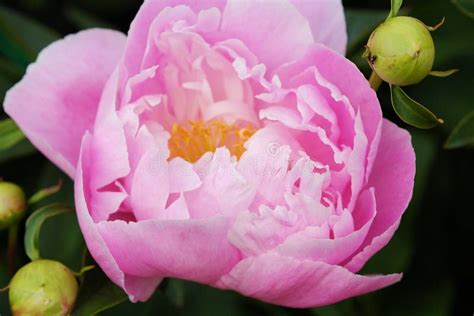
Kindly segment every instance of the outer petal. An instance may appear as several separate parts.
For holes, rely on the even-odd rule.
[[[137,277],[126,274],[121,270],[110,252],[104,240],[100,234],[90,214],[87,200],[90,195],[89,185],[90,177],[86,170],[90,167],[89,154],[91,142],[90,134],[86,133],[83,143],[81,156],[79,160],[77,171],[75,179],[75,198],[78,221],[88,248],[92,256],[111,280],[127,292],[131,301],[146,301],[160,282],[161,278],[154,277],[146,278]]]
[[[105,84],[112,73],[124,49],[125,41],[124,35],[115,31],[99,29],[92,29],[69,36],[52,44],[41,52],[36,63],[32,64],[28,69],[23,79],[8,92],[5,101],[5,111],[14,119],[34,145],[44,154],[70,176],[73,178],[78,157],[82,137],[85,131],[92,128],[95,118],[99,101]]]
[[[383,276],[363,276],[354,274],[339,266],[306,260],[298,260],[271,252],[258,257],[248,258],[238,263],[230,273],[222,277],[217,286],[221,288],[232,289],[249,296],[271,303],[292,307],[313,307],[332,304],[350,297],[364,294],[390,285],[397,282],[401,279],[401,274],[394,274]]]
[[[374,254],[386,245],[391,238],[398,227],[401,216],[407,207],[412,195],[414,183],[415,169],[415,154],[411,142],[410,134],[405,130],[386,120],[384,120],[379,148],[369,180],[368,187],[374,187],[377,207],[377,215],[368,234],[366,241],[361,247],[362,252],[352,258],[345,266],[352,271],[358,271],[368,260]]]
[[[149,220],[127,223],[123,221],[101,222],[97,224],[98,228],[113,256],[122,270],[132,275],[147,277],[174,277],[206,283],[215,283],[220,276],[227,273],[239,261],[239,253],[226,239],[229,224],[229,220],[223,216],[215,216],[206,219],[192,220]]]
[[[258,1],[244,0],[229,0],[223,12],[221,30],[227,38],[237,38],[243,41],[248,48],[271,70],[285,62],[289,62],[299,57],[304,49],[314,42],[310,26],[308,22],[302,14],[287,0]]]
[[[346,50],[347,38],[346,26],[344,12],[341,0],[290,0],[308,20],[310,24],[315,42],[323,44],[344,55]]]

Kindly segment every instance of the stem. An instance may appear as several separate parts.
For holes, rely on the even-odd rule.
[[[382,80],[375,72],[376,71],[372,71],[372,73],[369,80],[370,85],[374,91],[377,91],[380,86],[381,85],[383,81]]]
[[[8,233],[8,238],[7,259],[7,263],[8,271],[12,276],[15,272],[15,258],[17,241],[18,229],[18,224],[9,228]]]

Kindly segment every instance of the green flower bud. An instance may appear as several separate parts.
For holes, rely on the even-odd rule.
[[[0,230],[11,226],[17,223],[21,218],[24,214],[27,204],[25,195],[22,189],[18,186],[12,183],[6,182],[0,182]]]
[[[366,54],[371,67],[380,78],[391,84],[399,86],[405,86],[415,84],[424,79],[430,72],[433,66],[435,55],[435,49],[433,40],[427,26],[416,18],[402,16],[392,18],[378,26],[369,38]]]
[[[67,267],[58,262],[50,260],[35,260],[20,269],[11,280],[9,288],[9,298],[11,310],[13,315],[32,315],[68,315],[76,299],[78,291],[78,284],[74,275]]]

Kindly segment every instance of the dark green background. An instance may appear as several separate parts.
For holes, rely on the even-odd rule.
[[[320,309],[296,310],[277,307],[246,298],[234,293],[220,291],[200,285],[179,281],[168,282],[165,289],[156,293],[149,302],[141,304],[124,303],[105,312],[100,315],[207,315],[319,315],[323,316],[356,315],[472,315],[474,311],[473,235],[474,231],[474,150],[470,148],[448,151],[441,147],[457,122],[474,108],[474,20],[465,16],[448,0],[406,0],[402,14],[409,14],[420,19],[429,25],[434,25],[446,16],[446,24],[433,34],[437,48],[436,70],[460,68],[461,72],[447,79],[429,78],[420,84],[406,90],[410,95],[427,106],[447,122],[442,126],[428,131],[410,129],[417,156],[417,174],[414,197],[410,207],[405,214],[400,228],[389,245],[369,262],[362,273],[386,273],[404,271],[402,282],[384,290]],[[126,31],[141,2],[137,0],[9,0],[0,0],[0,100],[3,100],[5,91],[21,78],[26,66],[33,60],[40,49],[55,39],[84,28],[102,26]],[[41,188],[55,184],[59,178],[65,179],[65,186],[59,194],[46,200],[42,204],[60,201],[73,205],[72,186],[68,179],[30,146],[26,140],[7,152],[0,152],[0,177],[20,184],[29,195]],[[371,31],[388,13],[390,0],[344,0],[350,38],[348,55],[367,75],[368,67],[361,57],[362,47]],[[74,215],[70,214],[52,219],[44,226],[41,243],[43,257],[59,259],[73,269],[79,269],[81,252],[84,246]],[[383,86],[378,92],[385,116],[400,125],[405,126],[394,114],[389,102],[387,86]],[[8,283],[4,256],[6,241],[6,232],[0,232],[0,288]],[[0,315],[8,315],[7,294],[0,292]],[[26,263],[27,259],[21,248],[18,257],[18,264]],[[0,111],[0,119],[6,115]]]

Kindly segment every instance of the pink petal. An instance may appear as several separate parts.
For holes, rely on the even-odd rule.
[[[229,150],[223,147],[217,149],[215,153],[207,152],[195,165],[196,172],[201,176],[202,185],[195,190],[185,193],[185,195],[192,218],[205,218],[217,214],[226,214],[231,216],[247,209],[255,197],[255,190],[247,179],[237,170],[235,159],[231,157]]]
[[[103,220],[107,220],[111,214],[116,212],[119,208],[121,204],[127,196],[127,194],[123,192],[110,192],[112,191],[98,192],[96,190],[95,194],[92,194],[89,203],[91,212],[89,212],[95,223]]]
[[[197,174],[194,170],[192,164],[186,161],[181,158],[177,157],[169,162],[169,181],[170,193],[180,193],[184,192],[191,191],[198,188],[201,184],[201,180]]]
[[[356,206],[356,213],[362,213],[367,218],[362,219],[362,215],[357,219],[365,220],[360,227],[356,226],[356,230],[342,237],[330,239],[317,236],[313,236],[314,232],[314,227],[310,227],[298,233],[291,236],[280,246],[275,250],[280,254],[302,260],[322,261],[331,264],[338,264],[349,257],[358,249],[365,239],[373,221],[376,215],[375,204],[375,199],[371,190],[367,190],[362,193]]]
[[[290,307],[305,308],[332,304],[351,297],[363,294],[383,288],[397,282],[401,279],[401,274],[366,276],[354,274],[342,267],[325,263],[306,260],[297,260],[270,252],[260,256],[248,258],[238,263],[229,274],[222,277],[217,284],[218,288],[232,289],[244,294],[267,302]]]
[[[305,17],[287,0],[260,1],[240,0],[229,0],[223,12],[221,30],[226,38],[236,38],[242,40],[245,44],[259,59],[263,63],[271,70],[282,64],[293,60],[300,56],[302,51],[314,41],[309,24]]]
[[[111,30],[92,29],[68,36],[64,39],[53,43],[41,52],[36,62],[29,67],[23,79],[8,92],[5,101],[5,111],[14,119],[34,145],[44,154],[70,176],[74,177],[82,136],[86,130],[92,129],[102,91],[124,50],[125,38],[123,34]]]
[[[292,152],[296,153],[299,148],[298,143],[292,138],[287,129],[277,122],[266,126],[255,133],[244,145],[246,150],[238,162],[238,170],[257,192],[257,196],[252,205],[257,207],[264,202],[274,205],[280,201],[283,201],[283,193],[285,189],[284,180],[287,174]]]
[[[160,212],[165,208],[169,193],[169,177],[167,157],[163,155],[162,151],[151,149],[143,155],[134,174],[131,189],[131,205],[137,220],[143,220],[158,217]]]
[[[318,70],[313,72],[318,85],[329,89],[334,100],[340,102],[334,109],[340,107],[349,105],[353,108],[348,110],[354,113],[360,112],[365,133],[369,144],[376,141],[376,136],[382,116],[380,105],[375,93],[370,87],[367,80],[357,67],[342,56],[328,48],[319,44],[315,44],[305,51],[305,55],[295,62],[284,66],[277,70],[277,73],[281,78],[284,85],[294,83],[296,77],[300,86],[306,82],[305,77],[297,78],[312,68]],[[345,122],[339,121],[340,128]]]
[[[290,212],[285,207],[277,206],[274,210],[264,206],[261,206],[258,212],[252,212],[246,211],[239,213],[228,233],[228,238],[230,242],[242,251],[245,256],[255,256],[265,252],[274,248],[280,244],[289,236],[295,233],[298,229],[297,223],[298,219],[298,215],[294,212]]]
[[[151,220],[127,223],[123,221],[101,222],[97,225],[113,256],[121,269],[128,274],[145,277],[174,277],[206,283],[215,282],[222,275],[228,272],[239,259],[238,251],[228,242],[226,236],[230,220],[222,216],[215,216],[210,218],[199,220]]]
[[[152,23],[162,10],[167,7],[172,7],[180,5],[187,5],[197,13],[201,10],[216,7],[222,10],[225,4],[225,0],[149,0],[144,2],[132,23],[129,31],[124,63],[128,73],[128,75],[134,75],[138,73],[140,69],[142,61],[146,51],[147,40],[149,36],[149,30]]]
[[[380,250],[386,246],[391,239],[398,228],[401,220],[398,220],[389,227],[386,231],[370,240],[369,238],[366,239],[370,241],[370,244],[366,245],[362,250],[359,249],[360,252],[356,252],[356,253],[348,262],[344,264],[344,267],[350,271],[355,273],[361,270],[362,268],[370,258]]]
[[[98,112],[91,143],[91,153],[94,157],[94,163],[90,166],[92,178],[90,183],[93,189],[97,190],[112,183],[118,179],[126,176],[130,171],[130,166],[125,131],[123,125],[114,109],[114,103],[107,97],[114,84],[108,83],[104,92]],[[106,107],[101,105],[106,103]],[[115,75],[111,77],[114,79]]]
[[[344,55],[346,50],[347,38],[346,26],[344,12],[341,0],[290,0],[295,5],[302,15],[306,17],[310,24],[315,42],[323,44]]]
[[[104,240],[98,230],[90,215],[87,199],[90,194],[88,189],[90,180],[90,175],[87,171],[90,167],[91,135],[86,133],[83,139],[81,157],[79,157],[77,172],[75,178],[75,199],[78,221],[89,251],[94,259],[105,273],[114,283],[123,288],[127,293],[131,301],[135,302],[138,300],[145,301],[150,297],[161,280],[162,279],[154,277],[146,278],[135,277],[124,273],[119,267],[109,250]]]
[[[352,271],[358,271],[369,260],[371,256],[377,252],[387,244],[398,227],[399,222],[402,215],[406,209],[411,198],[413,189],[415,172],[415,154],[411,142],[410,134],[405,130],[384,119],[381,139],[377,156],[374,163],[372,173],[369,179],[368,187],[374,187],[377,207],[377,215],[369,232],[365,243],[360,247],[360,253],[353,258],[346,266]]]

